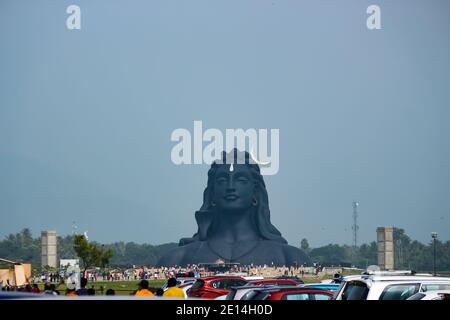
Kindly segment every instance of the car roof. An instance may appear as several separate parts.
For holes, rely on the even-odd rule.
[[[301,293],[308,294],[325,294],[331,296],[335,295],[333,291],[322,289],[300,288],[293,289],[287,290],[281,288],[279,289],[274,289],[258,290],[259,292],[274,293],[292,293],[303,294]]]
[[[252,289],[254,288],[258,289],[265,288],[300,288],[300,286],[290,285],[292,286],[280,286],[267,283],[268,284],[262,284],[258,285],[249,283],[249,284],[242,286],[235,286],[231,287],[231,289],[238,290]]]
[[[295,290],[295,291],[316,292],[331,292],[328,290],[316,288],[307,288],[299,286],[261,286],[263,287],[259,287],[253,288],[259,291],[291,291]]]
[[[209,281],[213,280],[228,279],[235,279],[246,280],[243,277],[239,276],[233,276],[221,275],[219,276],[214,276],[206,277],[198,279],[199,280]]]
[[[412,276],[400,275],[355,275],[353,276],[348,276],[344,277],[344,281],[348,282],[349,281],[360,280],[366,282],[390,281],[413,281],[434,282],[450,282],[450,277],[426,276],[421,275],[419,276],[410,275]]]
[[[318,287],[336,287],[336,288],[340,286],[340,284],[334,283],[310,283],[306,284],[302,284],[301,286],[305,288]]]
[[[292,279],[262,279],[258,280],[251,280],[250,283],[256,283],[258,282],[263,283],[265,282],[270,283],[268,282],[290,283],[294,282],[299,283],[296,280]]]

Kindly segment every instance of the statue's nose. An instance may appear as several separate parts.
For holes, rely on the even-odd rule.
[[[232,176],[231,176],[228,181],[227,188],[227,192],[234,191],[235,189],[234,184],[234,180]]]

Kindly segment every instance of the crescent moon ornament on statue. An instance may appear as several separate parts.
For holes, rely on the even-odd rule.
[[[254,156],[253,148],[251,148],[250,151],[250,156],[255,163],[259,165],[264,165],[262,166],[268,165],[271,163],[269,162],[263,162],[257,159],[255,155]]]

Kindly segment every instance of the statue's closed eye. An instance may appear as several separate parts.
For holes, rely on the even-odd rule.
[[[222,184],[227,182],[227,179],[225,177],[221,177],[216,180],[218,182],[216,183]]]

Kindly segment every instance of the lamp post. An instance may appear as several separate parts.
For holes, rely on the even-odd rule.
[[[436,240],[438,235],[437,232],[433,232],[432,231],[431,236],[433,240],[433,258],[433,264],[434,276],[436,276]]]

